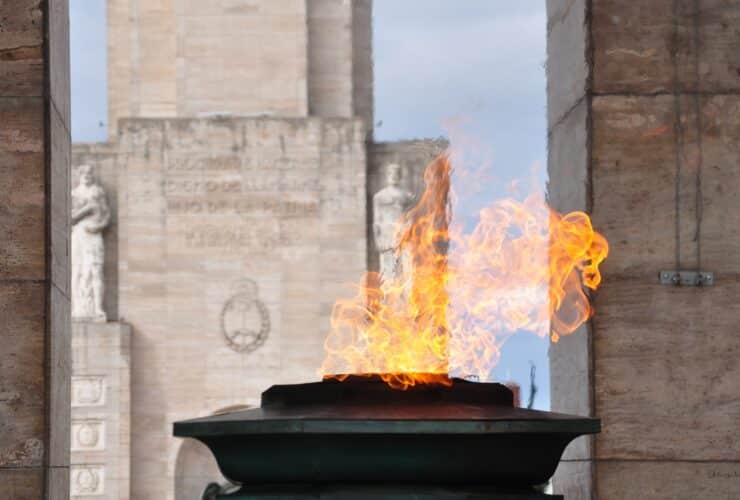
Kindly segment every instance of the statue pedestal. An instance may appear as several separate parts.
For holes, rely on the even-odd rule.
[[[107,499],[128,500],[130,496],[130,362],[131,326],[118,322],[98,323],[74,321],[72,325],[72,365],[71,460],[70,498],[87,498],[92,495],[100,495]]]

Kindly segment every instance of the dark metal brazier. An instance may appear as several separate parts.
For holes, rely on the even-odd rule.
[[[506,488],[525,488],[546,482],[552,475],[567,444],[579,435],[599,432],[601,422],[597,419],[515,408],[511,391],[501,384],[477,383],[456,379],[449,380],[446,385],[417,385],[404,390],[392,389],[375,376],[350,376],[346,381],[329,379],[316,383],[274,386],[263,393],[261,408],[174,423],[174,436],[195,438],[206,444],[214,454],[224,476],[235,482],[258,487],[273,484],[330,485],[343,484],[404,484],[490,486]]]

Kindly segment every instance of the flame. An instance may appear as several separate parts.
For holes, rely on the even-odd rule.
[[[496,201],[480,211],[475,227],[467,230],[464,224],[452,222],[451,159],[447,153],[434,160],[426,169],[424,177],[426,188],[418,203],[398,224],[399,243],[397,253],[405,263],[403,274],[383,283],[378,273],[366,273],[353,297],[337,300],[331,316],[331,330],[325,342],[326,356],[322,369],[324,376],[343,378],[350,374],[376,374],[393,387],[402,389],[418,383],[448,383],[447,375],[487,378],[499,360],[502,346],[515,332],[528,331],[556,342],[560,336],[570,334],[591,316],[592,310],[584,286],[595,291],[601,280],[598,266],[607,257],[608,247],[605,238],[593,230],[589,217],[583,211],[562,215],[549,208],[541,194],[532,194],[521,200],[510,198]]]

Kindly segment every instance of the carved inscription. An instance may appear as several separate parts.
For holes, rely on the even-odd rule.
[[[167,196],[183,196],[269,192],[315,192],[319,190],[319,182],[317,178],[301,178],[282,175],[278,172],[259,171],[243,179],[227,179],[209,180],[169,177],[164,182],[164,191]]]
[[[310,192],[308,191],[317,192],[320,188],[320,184],[317,173],[315,177],[309,178],[303,178],[286,175],[283,171],[278,190],[283,191]]]
[[[298,176],[291,176],[280,172],[270,171],[257,171],[244,178],[207,179],[180,177],[168,177],[164,182],[164,191],[167,196],[183,196],[269,192],[318,192],[320,188],[318,177]]]
[[[212,180],[186,179],[168,178],[165,182],[165,194],[170,195],[174,194],[183,195],[208,194],[216,193],[220,194],[239,193],[242,191],[242,184],[239,179],[233,180]]]
[[[179,157],[168,162],[164,179],[159,180],[165,200],[168,215],[201,215],[205,216],[240,215],[256,215],[263,217],[289,218],[294,217],[305,218],[318,217],[320,212],[321,177],[319,168],[276,168],[275,161],[263,160],[270,164],[260,168],[244,168],[243,164],[251,161],[239,157],[223,156],[207,158]],[[237,240],[243,236],[231,233],[216,238],[216,246],[224,245],[218,241]],[[198,239],[192,235],[187,238],[196,246]],[[229,246],[243,246],[238,243]]]
[[[214,250],[218,249],[229,250],[244,250],[254,253],[266,253],[275,249],[279,241],[279,228],[274,224],[261,224],[257,223],[253,225],[234,226],[212,224],[204,225],[197,225],[185,230],[182,235],[185,247],[189,249],[197,249]]]
[[[169,199],[167,203],[168,213],[172,215],[246,215],[250,214],[271,215],[278,217],[313,217],[319,214],[319,203],[315,201],[296,201],[277,198],[249,198],[239,197],[231,199],[210,200],[190,199]]]
[[[166,165],[166,172],[176,173],[183,172],[222,172],[239,171],[241,167],[241,159],[237,156],[192,157],[185,156],[179,157],[169,159]]]

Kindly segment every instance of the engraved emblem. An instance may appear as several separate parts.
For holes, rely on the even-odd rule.
[[[103,376],[72,376],[72,407],[97,406],[101,406],[105,404],[105,382]]]
[[[72,450],[104,450],[104,422],[97,420],[72,421],[72,440],[71,444]]]
[[[234,295],[225,304],[221,313],[221,329],[229,347],[238,352],[253,352],[264,344],[270,331],[270,317],[266,306],[259,300],[257,284],[253,280],[245,279],[235,283],[233,287]]]
[[[81,465],[71,467],[71,473],[70,492],[72,496],[87,495],[102,495],[104,492],[103,482],[104,478],[104,467],[101,465]]]

